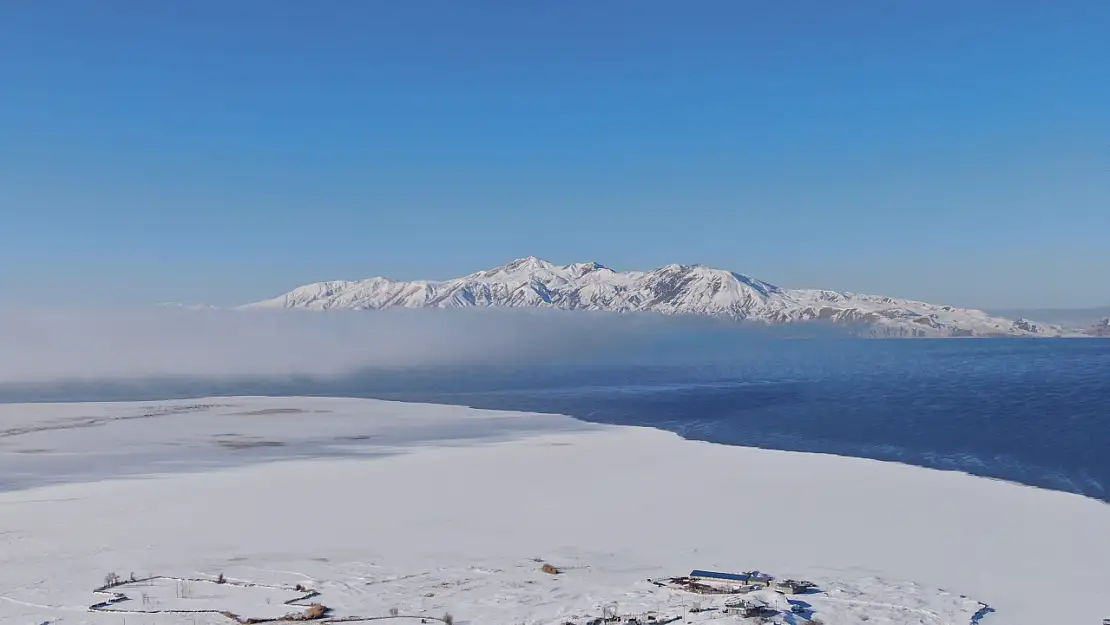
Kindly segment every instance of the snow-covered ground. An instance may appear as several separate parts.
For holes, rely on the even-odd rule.
[[[220,615],[147,613],[137,596],[115,606],[130,613],[89,612],[105,596],[92,593],[108,574],[226,579],[277,586],[270,590],[194,588],[181,594],[173,584],[157,589],[146,606],[230,602],[246,616],[272,616],[295,584],[317,590],[336,617],[452,613],[457,623],[583,623],[613,601],[621,613],[656,611],[661,619],[686,612],[699,599],[704,607],[721,607],[727,598],[687,595],[646,581],[702,569],[740,571],[755,568],[780,576],[815,580],[824,592],[799,597],[825,624],[970,624],[982,601],[995,609],[982,624],[1035,625],[1056,622],[1099,624],[1110,612],[1110,506],[1081,497],[944,472],[858,459],[731,447],[690,441],[650,429],[588,425],[563,417],[362,400],[310,398],[223,398],[134,404],[0,405],[0,623],[200,625],[228,622]],[[741,622],[711,610],[689,617],[700,622]],[[563,569],[558,576],[540,572],[541,561]],[[791,614],[783,622],[806,623],[805,617]]]
[[[102,612],[137,615],[171,613],[187,613],[191,619],[212,618],[204,613],[221,616],[220,612],[229,612],[235,615],[274,619],[303,612],[311,599],[302,599],[308,594],[292,589],[217,579],[209,581],[193,578],[153,577],[134,581],[127,581],[100,592],[104,599],[102,603],[91,607]]]

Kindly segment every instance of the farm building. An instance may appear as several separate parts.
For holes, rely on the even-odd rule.
[[[775,578],[771,576],[757,571],[751,571],[739,574],[718,572],[703,570],[693,570],[688,577],[704,581],[731,584],[743,587],[768,587]]]
[[[775,582],[774,588],[782,593],[792,595],[805,593],[817,587],[813,582],[802,580],[803,581],[788,579]]]
[[[746,618],[755,617],[768,617],[778,614],[777,610],[769,606],[763,604],[744,601],[739,601],[726,604],[723,610],[725,614],[741,616]]]
[[[726,573],[702,570],[693,570],[688,577],[710,581],[731,583],[735,584],[748,585],[749,574],[740,574]]]
[[[756,570],[744,573],[748,578],[748,584],[750,585],[769,586],[774,579],[774,577]]]

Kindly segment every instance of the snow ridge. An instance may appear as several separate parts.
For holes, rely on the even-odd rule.
[[[853,326],[865,335],[888,337],[1003,336],[1068,336],[1080,334],[1057,326],[997,317],[983,311],[887,297],[816,289],[785,289],[743,274],[699,265],[672,264],[648,271],[619,272],[595,262],[558,265],[532,256],[447,281],[395,281],[380,276],[360,281],[328,281],[301,286],[285,294],[241,307],[247,309],[374,310],[394,308],[530,307],[619,312],[653,312],[671,315],[706,315],[767,324],[780,324],[815,321]]]

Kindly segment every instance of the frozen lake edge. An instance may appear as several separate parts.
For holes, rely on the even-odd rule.
[[[0,583],[0,616],[13,622],[116,623],[85,612],[91,588],[110,570],[173,575],[232,573],[285,583],[301,576],[332,588],[345,610],[387,610],[378,585],[371,595],[334,590],[357,579],[373,582],[423,573],[424,581],[472,578],[474,568],[500,571],[498,580],[465,593],[410,598],[427,611],[453,610],[462,622],[552,622],[607,599],[602,595],[632,593],[644,578],[683,574],[692,568],[759,569],[845,585],[845,592],[875,583],[888,590],[911,584],[921,598],[936,589],[990,603],[1006,623],[1099,622],[1106,608],[1091,600],[1109,584],[1110,507],[1089,499],[952,473],[859,459],[733,447],[688,441],[658,430],[585,424],[566,417],[355,399],[315,398],[221,398],[206,400],[112,404],[0,405],[0,450],[5,478],[28,485],[0,494],[0,539],[6,559]],[[590,573],[559,579],[557,593],[514,594],[505,587],[531,580],[527,560],[539,555]],[[389,581],[386,598],[397,605],[424,587]]]

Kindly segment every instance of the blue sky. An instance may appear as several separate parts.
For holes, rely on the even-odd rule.
[[[784,286],[817,286],[984,307],[1096,306],[1110,301],[1110,2],[909,2],[578,0],[559,2],[416,0],[397,2],[255,0],[167,2],[55,0],[0,3],[0,293],[28,302],[239,302],[259,299],[314,280],[373,276],[446,278],[533,254],[561,263],[595,260],[619,269],[698,262],[741,271]]]

